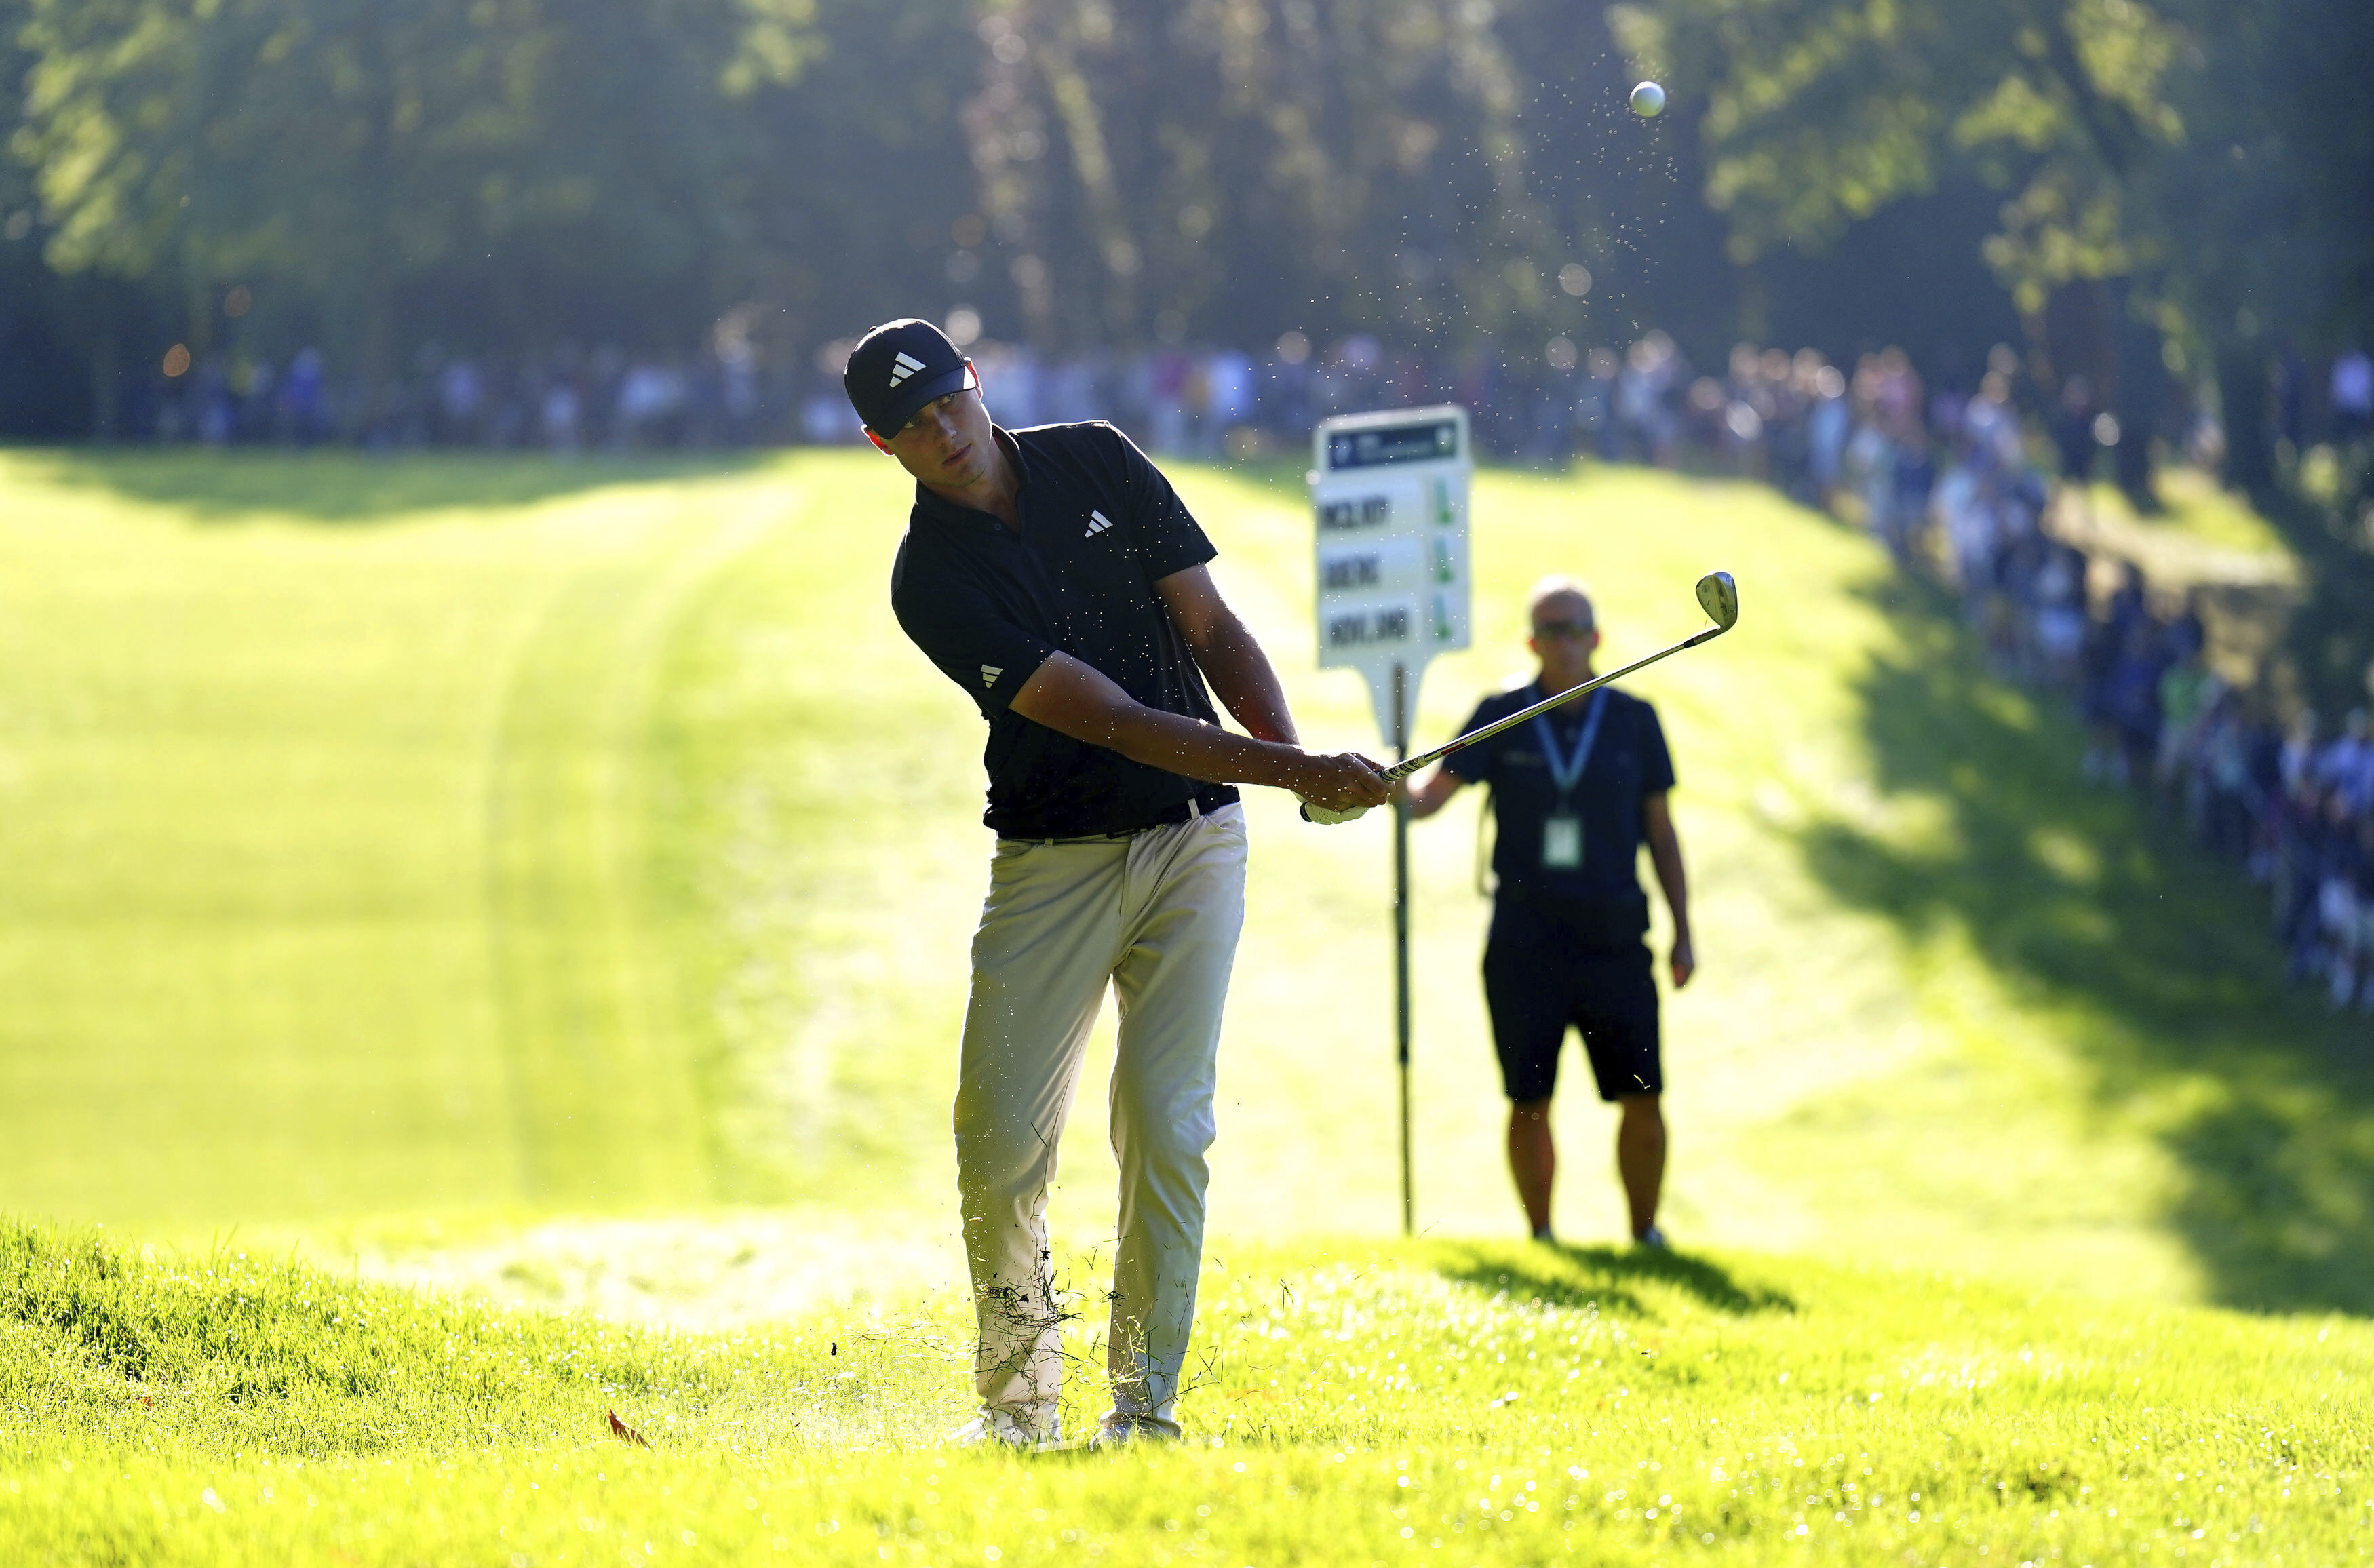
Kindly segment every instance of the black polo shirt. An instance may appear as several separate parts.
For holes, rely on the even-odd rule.
[[[1218,722],[1199,671],[1153,585],[1160,579],[1212,559],[1217,553],[1159,471],[1116,427],[1097,422],[994,432],[1021,475],[1019,534],[991,514],[953,504],[921,486],[893,568],[893,611],[910,638],[976,702],[989,723],[987,825],[1007,838],[1068,837],[1130,830],[1170,819],[1193,797],[1205,808],[1238,799],[1234,789],[1193,780],[1060,734],[1010,710],[1012,698],[1050,655],[1060,650],[1097,669],[1141,704],[1208,722]]]
[[[1637,854],[1644,835],[1642,799],[1673,789],[1675,776],[1659,720],[1650,703],[1604,686],[1594,696],[1607,705],[1590,756],[1564,807],[1581,818],[1584,858],[1577,869],[1543,866],[1544,821],[1559,807],[1558,796],[1533,720],[1452,755],[1443,766],[1462,779],[1490,785],[1497,826],[1493,868],[1502,895],[1544,896],[1613,912],[1637,907],[1642,930],[1646,929],[1646,899],[1638,879]],[[1546,714],[1559,755],[1570,758],[1584,728],[1590,696]],[[1539,700],[1543,694],[1531,685],[1484,699],[1462,731],[1482,726]]]

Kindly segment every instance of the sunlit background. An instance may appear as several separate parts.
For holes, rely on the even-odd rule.
[[[1112,418],[1166,465],[1223,552],[1215,570],[1279,662],[1307,736],[1374,746],[1366,692],[1313,666],[1305,453],[1328,413],[1455,401],[1475,414],[1476,646],[1428,673],[1418,734],[1440,739],[1522,664],[1522,591],[1545,571],[1589,578],[1618,657],[1691,631],[1698,571],[1738,574],[1740,632],[1639,681],[1674,735],[1704,977],[1668,1004],[1675,1238],[2247,1305],[2374,1308],[2374,9],[2342,0],[1993,0],[1920,8],[1823,0],[0,0],[0,1211],[181,1240],[253,1234],[513,1299],[713,1323],[955,1274],[948,1108],[967,937],[983,879],[978,719],[895,630],[885,589],[908,489],[857,438],[837,376],[853,336],[886,317],[927,316],[972,352],[1003,423]],[[1256,801],[1253,908],[1227,1031],[1214,1225],[1225,1240],[1397,1229],[1386,825],[1319,833]],[[1477,969],[1473,800],[1416,830],[1418,1217],[1434,1235],[1514,1235]],[[1605,1118],[1569,1060],[1561,1230],[1617,1237]],[[1085,1246],[1109,1228],[1111,1172],[1093,1094],[1069,1132],[1057,1224]]]

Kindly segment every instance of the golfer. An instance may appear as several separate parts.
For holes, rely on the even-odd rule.
[[[1302,751],[1273,667],[1206,573],[1216,551],[1162,474],[1119,430],[1099,422],[1005,431],[989,419],[973,366],[930,323],[906,319],[876,327],[849,357],[843,385],[871,439],[918,481],[891,580],[892,606],[906,635],[978,705],[987,723],[988,825],[998,835],[971,968],[954,1117],[963,1226],[980,1330],[974,1373],[981,1411],[958,1440],[1032,1445],[1059,1440],[1060,1324],[1043,1211],[1088,1031],[1109,984],[1122,1018],[1111,1098],[1111,1137],[1120,1168],[1118,1238],[1108,1345],[1112,1403],[1097,1440],[1179,1435],[1173,1410],[1196,1303],[1221,1012],[1242,919],[1246,838],[1235,781],[1279,787],[1334,810],[1384,802],[1389,790],[1367,759]],[[1250,736],[1218,726],[1205,682]]]
[[[1507,1144],[1512,1176],[1534,1239],[1550,1242],[1556,1154],[1549,1113],[1567,1029],[1579,1030],[1603,1100],[1621,1106],[1616,1150],[1635,1241],[1655,1248],[1666,1245],[1656,1222],[1665,1161],[1658,996],[1648,946],[1649,905],[1637,878],[1638,849],[1645,842],[1674,924],[1671,977],[1679,989],[1695,971],[1684,866],[1667,801],[1675,776],[1654,708],[1611,686],[1599,689],[1451,756],[1409,791],[1414,817],[1432,816],[1467,782],[1487,784],[1496,822],[1495,904],[1483,967],[1487,1005],[1510,1113]],[[1590,680],[1600,637],[1591,599],[1571,579],[1546,579],[1530,600],[1531,641],[1540,670],[1531,685],[1485,699],[1463,733]]]

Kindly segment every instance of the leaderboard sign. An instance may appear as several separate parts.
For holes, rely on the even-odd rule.
[[[1381,733],[1388,745],[1404,745],[1406,716],[1414,711],[1423,668],[1431,655],[1469,646],[1468,500],[1472,462],[1467,412],[1457,405],[1336,416],[1321,423],[1314,438],[1315,466],[1310,477],[1316,525],[1317,622],[1320,668],[1357,668],[1369,678]]]

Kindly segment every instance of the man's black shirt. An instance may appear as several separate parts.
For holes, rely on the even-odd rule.
[[[1064,736],[1011,711],[1010,701],[1049,656],[1060,650],[1099,671],[1140,704],[1213,723],[1217,720],[1201,675],[1153,585],[1160,579],[1213,559],[1216,552],[1159,471],[1113,426],[1096,422],[995,432],[1020,475],[1019,534],[991,514],[953,504],[921,486],[893,568],[893,610],[910,638],[979,705],[991,728],[983,761],[990,778],[985,824],[1004,837],[1080,837],[1150,825],[1193,797],[1207,807],[1237,797],[1231,789],[1202,783]]]
[[[1579,744],[1591,701],[1606,704],[1586,766],[1562,806],[1533,720],[1452,755],[1443,766],[1461,779],[1489,784],[1498,829],[1492,865],[1502,895],[1596,907],[1612,917],[1637,909],[1640,930],[1646,929],[1646,900],[1638,880],[1637,859],[1643,834],[1642,799],[1671,790],[1676,780],[1656,711],[1650,704],[1608,686],[1547,714],[1559,755],[1569,757]],[[1555,812],[1569,812],[1581,818],[1582,863],[1572,870],[1544,866],[1544,821]],[[1543,693],[1530,685],[1485,698],[1462,731],[1482,726],[1539,700]]]

